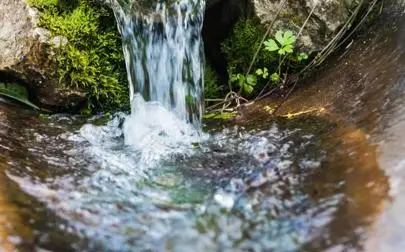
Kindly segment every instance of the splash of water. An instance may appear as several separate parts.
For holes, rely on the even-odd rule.
[[[202,100],[203,82],[203,55],[201,33],[205,4],[204,0],[147,1],[141,0],[110,0],[117,20],[119,30],[123,38],[123,45],[130,85],[130,98],[132,106],[131,114],[134,116],[142,103],[141,96],[147,101],[152,101],[158,104],[184,122],[190,123],[199,130],[203,104]],[[154,111],[144,111],[148,114]]]

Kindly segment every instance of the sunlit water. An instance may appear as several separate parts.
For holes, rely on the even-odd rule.
[[[369,222],[386,195],[387,181],[374,161],[369,164],[359,163],[358,158],[366,152],[373,153],[361,139],[345,145],[335,138],[336,125],[326,120],[314,117],[307,117],[297,120],[262,120],[259,124],[223,127],[208,132],[196,142],[187,144],[180,141],[176,146],[160,149],[158,155],[153,155],[153,148],[165,142],[165,135],[154,136],[149,147],[124,144],[125,114],[118,114],[110,118],[95,118],[88,120],[60,115],[42,119],[16,108],[0,106],[1,123],[0,168],[6,176],[4,183],[9,184],[7,192],[0,190],[9,200],[3,204],[15,206],[14,214],[24,216],[21,220],[10,222],[5,238],[15,242],[15,247],[32,252],[34,248],[43,248],[52,251],[286,251],[302,249],[314,251],[343,244],[348,248],[358,248],[362,246]],[[363,171],[352,171],[357,164],[368,168]],[[363,205],[357,210],[351,208],[349,202]],[[20,225],[27,226],[28,234],[21,232]],[[364,180],[363,172],[367,172],[368,179]],[[338,224],[343,218],[346,224]],[[353,153],[347,158],[347,152]]]
[[[64,115],[42,116],[0,100],[0,251],[186,251],[320,251],[329,249],[333,251],[357,251],[367,248],[372,251],[400,251],[403,232],[402,217],[404,209],[402,192],[403,174],[404,84],[404,50],[403,27],[394,21],[393,25],[374,26],[379,34],[367,33],[372,38],[361,40],[346,55],[329,66],[325,72],[317,77],[309,90],[302,90],[285,104],[280,113],[316,106],[326,107],[326,114],[317,116],[306,115],[290,120],[284,118],[273,120],[260,108],[251,122],[228,123],[216,128],[208,127],[202,134],[167,107],[155,102],[146,102],[134,92],[132,98],[132,115],[122,113],[106,117],[84,118]],[[393,203],[386,202],[389,191],[394,198]]]

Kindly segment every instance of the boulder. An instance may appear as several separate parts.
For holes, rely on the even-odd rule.
[[[362,1],[358,0],[309,0],[303,1],[291,0],[287,0],[280,14],[277,18],[274,24],[274,29],[288,29],[294,31],[297,35],[308,16],[313,11],[300,36],[299,42],[309,50],[317,51],[323,49],[333,38],[339,30],[348,20],[351,15]],[[260,19],[262,23],[267,24],[271,23],[276,16],[280,5],[283,0],[252,0],[256,16]]]
[[[59,82],[57,75],[57,67],[52,59],[58,46],[67,42],[65,38],[61,37],[51,37],[49,31],[39,27],[38,13],[36,9],[29,7],[26,0],[0,0],[0,78],[4,81],[10,79],[24,84],[29,91],[30,98],[39,105],[47,109],[58,110],[75,107],[85,101],[85,93],[80,91],[69,88],[64,88],[64,84]]]
[[[347,21],[350,16],[361,2],[368,2],[359,0],[309,0],[303,1],[291,0],[287,0],[277,18],[276,16],[280,5],[284,0],[208,0],[207,5],[207,12],[216,12],[212,9],[219,8],[232,11],[223,11],[219,21],[213,23],[217,24],[216,30],[221,24],[221,20],[234,20],[240,17],[250,16],[255,15],[260,21],[260,22],[267,26],[276,18],[273,28],[273,31],[280,29],[291,30],[298,34],[305,21],[313,8],[314,10],[304,27],[300,37],[299,41],[307,50],[314,51],[320,50],[329,43],[339,30]],[[223,28],[228,29],[229,25],[227,23]],[[206,19],[210,19],[210,15],[206,15]]]

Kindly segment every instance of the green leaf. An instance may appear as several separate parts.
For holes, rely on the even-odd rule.
[[[245,85],[244,87],[244,91],[249,94],[253,92],[253,86],[249,85]]]
[[[239,80],[239,76],[235,74],[232,74],[231,77],[231,82],[235,82]]]
[[[253,75],[248,75],[247,78],[247,80],[246,80],[248,84],[252,86],[256,85],[256,77]]]
[[[265,51],[266,50],[270,52],[276,51],[280,48],[279,47],[276,42],[272,39],[270,39],[264,42],[265,47]]]
[[[291,45],[287,45],[282,49],[286,52],[289,53],[293,53],[293,46]]]
[[[285,49],[283,48],[285,47],[281,48],[280,48],[278,52],[279,55],[285,55],[286,53]]]
[[[263,69],[260,69],[260,68],[256,70],[256,74],[257,76],[261,76],[264,80],[265,79],[268,77],[268,70],[265,66]]]
[[[28,100],[28,93],[24,86],[14,83],[10,83],[4,84],[6,83],[0,83],[0,96],[4,96],[22,103],[31,107],[37,110],[41,110],[39,108]]]
[[[263,73],[262,77],[265,79],[268,77],[269,73],[268,74],[268,69],[266,68],[263,69]]]
[[[281,44],[282,47],[284,44],[283,32],[280,30],[279,29],[276,33],[275,37],[277,41]]]
[[[280,77],[278,73],[274,72],[276,73],[273,73],[270,77],[270,79],[274,82],[279,82],[280,81]]]
[[[308,59],[308,55],[305,53],[301,52],[297,57],[297,60],[300,61],[307,60]]]
[[[260,76],[264,74],[262,73],[264,73],[262,69],[257,69],[256,72],[256,74]]]
[[[292,31],[286,31],[284,34],[283,40],[284,38],[284,44],[282,45],[293,45],[296,41],[296,37],[294,36]]]

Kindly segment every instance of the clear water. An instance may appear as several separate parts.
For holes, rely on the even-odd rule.
[[[110,118],[97,118],[87,119],[59,115],[44,119],[18,108],[1,105],[0,148],[0,169],[4,175],[1,179],[0,194],[4,199],[0,204],[0,212],[8,217],[0,235],[1,245],[7,242],[18,251],[34,251],[39,248],[54,251],[271,251],[316,251],[341,245],[353,249],[361,249],[370,219],[376,214],[376,207],[386,196],[387,180],[375,162],[363,164],[360,157],[366,153],[372,155],[373,149],[361,150],[357,146],[368,146],[360,140],[343,144],[335,124],[321,118],[307,117],[295,120],[262,120],[258,123],[237,126],[233,125],[210,130],[196,144],[170,141],[171,147],[161,149],[155,154],[153,144],[149,147],[125,144],[125,114],[118,114]],[[162,144],[164,135],[156,135],[147,141]],[[368,167],[364,170],[352,171],[356,166]],[[349,201],[362,207],[353,209]],[[366,177],[374,181],[371,186]]]
[[[164,103],[139,94],[136,83],[132,92],[132,111],[130,115],[122,113],[109,117],[84,118],[64,115],[43,116],[0,100],[0,251],[53,251],[57,252],[72,251],[222,251],[359,251],[363,250],[400,251],[403,246],[403,176],[404,83],[405,49],[402,22],[383,22],[373,27],[377,34],[370,32],[350,49],[345,56],[331,63],[323,74],[317,75],[316,83],[292,96],[279,113],[321,106],[326,108],[326,114],[321,116],[304,115],[290,120],[283,118],[271,119],[260,106],[252,112],[253,120],[207,128],[206,133],[200,133],[183,114]],[[395,200],[388,202],[390,187]],[[376,224],[382,213],[383,218]]]
[[[123,38],[123,45],[130,85],[130,93],[131,103],[138,103],[137,98],[142,97],[147,101],[156,102],[175,115],[179,119],[193,124],[196,129],[200,128],[200,124],[203,105],[203,49],[201,32],[205,7],[205,0],[147,1],[130,1],[110,0],[117,19],[118,28]],[[133,115],[137,111],[132,111]]]

